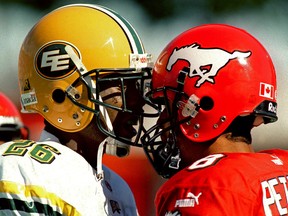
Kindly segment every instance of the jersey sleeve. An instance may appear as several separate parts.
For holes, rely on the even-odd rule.
[[[123,215],[128,216],[134,216],[138,215],[138,212],[134,196],[129,186],[126,181],[115,172],[104,165],[103,167],[105,179],[105,183],[110,185],[109,186],[107,191],[107,187],[103,187],[106,198],[112,202],[117,205],[112,205],[109,209],[109,211],[112,215],[115,210],[114,211],[113,212],[113,208],[116,209],[116,208],[118,204],[119,212],[117,213],[123,213]]]
[[[94,203],[100,202],[97,197],[97,184],[94,170],[84,158],[72,150],[58,143],[52,142],[36,142],[28,140],[18,140],[20,141],[11,142],[0,145],[0,214],[31,215],[29,214],[58,215],[94,215],[97,210]]]

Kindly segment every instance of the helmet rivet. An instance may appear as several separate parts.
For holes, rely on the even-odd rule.
[[[58,122],[61,123],[62,123],[62,118],[58,118]]]
[[[200,128],[200,124],[195,124],[194,127],[195,130],[198,130]]]
[[[76,126],[78,126],[79,127],[81,123],[78,121],[76,122]]]
[[[85,112],[85,109],[81,108],[80,110],[82,113]]]
[[[194,138],[198,138],[199,136],[198,132],[197,134],[196,132],[194,135]]]
[[[76,100],[80,99],[80,94],[78,93],[77,92],[74,96],[74,97]]]
[[[191,121],[187,121],[186,124],[186,125],[190,125],[191,123]]]
[[[49,109],[46,105],[43,107],[43,112],[46,113],[50,110]]]
[[[226,120],[226,116],[221,116],[220,119],[221,122],[225,122]]]
[[[72,115],[73,119],[77,119],[79,117],[77,113],[75,113]]]
[[[216,130],[218,128],[218,124],[214,124],[213,126]]]

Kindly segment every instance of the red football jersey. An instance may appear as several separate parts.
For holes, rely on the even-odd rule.
[[[256,153],[232,153],[214,154],[201,159],[195,162],[190,166],[182,170],[166,182],[160,189],[157,194],[155,201],[157,215],[165,216],[204,215],[222,216],[225,215],[243,215],[247,216],[253,215],[257,216],[266,215],[288,215],[288,151],[280,150],[269,150]]]

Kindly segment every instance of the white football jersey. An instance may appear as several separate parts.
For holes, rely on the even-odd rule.
[[[96,177],[96,172],[82,156],[65,146],[53,141],[47,141],[37,142],[26,140],[20,140],[18,141],[10,142],[0,145],[0,215],[67,215],[85,215],[89,216],[96,215],[137,215],[135,200],[128,185],[116,174],[104,166],[104,179],[99,181]]]

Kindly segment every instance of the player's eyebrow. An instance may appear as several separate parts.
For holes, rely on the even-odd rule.
[[[121,96],[121,89],[118,87],[111,87],[109,88],[108,88],[100,92],[103,102],[104,101],[108,99],[112,98],[116,96]]]

